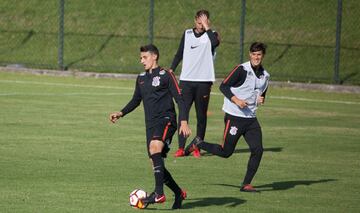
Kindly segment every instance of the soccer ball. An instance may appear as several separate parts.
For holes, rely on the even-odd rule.
[[[140,189],[136,189],[132,191],[129,196],[129,203],[133,208],[137,208],[142,209],[147,207],[141,202],[141,199],[147,197],[147,193],[144,190]]]

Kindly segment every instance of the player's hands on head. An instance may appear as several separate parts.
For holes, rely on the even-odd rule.
[[[203,15],[200,16],[199,19],[200,20],[203,27],[206,32],[210,27],[210,21],[207,17],[207,16],[203,14]]]
[[[109,120],[113,123],[115,123],[121,116],[122,118],[123,113],[121,112],[114,112],[113,114],[112,112],[109,116]]]
[[[180,127],[179,130],[179,134],[183,134],[184,137],[189,137],[191,134],[191,130],[188,125],[187,121],[181,121]]]

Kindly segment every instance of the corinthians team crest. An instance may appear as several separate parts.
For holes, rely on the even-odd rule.
[[[156,87],[160,85],[160,78],[161,77],[158,76],[154,77],[152,82],[152,86]]]
[[[230,133],[232,135],[236,135],[237,133],[238,128],[234,126],[233,126],[231,127],[230,128],[229,134]]]

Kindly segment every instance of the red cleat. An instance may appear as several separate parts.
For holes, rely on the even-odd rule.
[[[175,198],[174,205],[173,203],[172,209],[180,209],[182,205],[182,201],[186,199],[187,195],[187,194],[185,190],[181,190],[181,194],[175,194]]]
[[[195,158],[200,158],[201,156],[200,150],[198,148],[194,148],[193,155]]]
[[[183,148],[179,148],[175,153],[175,157],[181,157],[185,156],[185,153]]]
[[[240,188],[240,191],[245,192],[257,192],[257,191],[252,185],[248,184],[244,185]]]
[[[160,195],[159,195],[154,192],[152,192],[148,197],[144,198],[141,199],[141,201],[144,206],[145,209],[149,204],[161,203],[164,203],[166,200],[166,198],[164,194]]]
[[[181,192],[181,196],[184,201],[187,197],[187,192],[186,191],[182,189]]]
[[[196,137],[189,143],[191,144],[188,144],[184,150],[185,154],[185,156],[187,156],[191,153],[194,152],[193,156],[198,158],[202,155],[200,155],[200,151],[198,147],[197,146],[204,141],[198,137]]]

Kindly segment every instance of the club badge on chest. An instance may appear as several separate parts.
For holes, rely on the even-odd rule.
[[[155,76],[154,78],[153,76],[152,86],[156,87],[160,85],[160,76]]]

